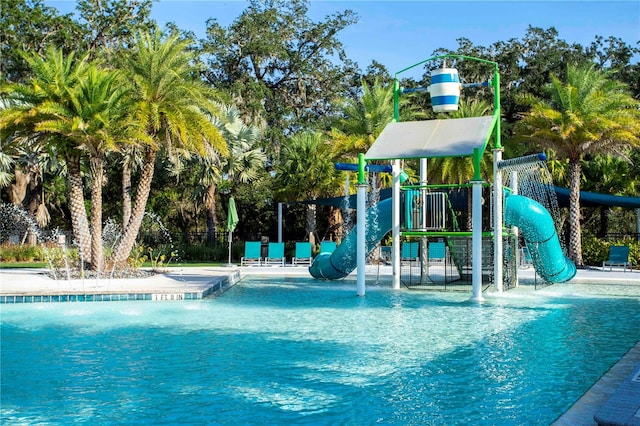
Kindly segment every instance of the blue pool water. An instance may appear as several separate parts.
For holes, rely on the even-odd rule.
[[[640,338],[640,295],[633,289],[592,286],[556,285],[543,290],[515,289],[503,295],[489,295],[482,306],[468,302],[469,294],[395,291],[385,287],[368,287],[367,297],[356,297],[354,282],[326,283],[305,279],[245,279],[218,299],[186,302],[122,302],[1,305],[1,424],[242,424],[443,425],[466,424],[483,425],[548,424],[555,420]],[[604,291],[627,296],[600,295]]]

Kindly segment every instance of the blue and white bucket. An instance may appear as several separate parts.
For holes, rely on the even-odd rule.
[[[444,112],[457,111],[460,94],[460,83],[457,69],[453,68],[442,68],[433,71],[431,75],[431,84],[428,89],[431,97],[432,105],[434,112]]]

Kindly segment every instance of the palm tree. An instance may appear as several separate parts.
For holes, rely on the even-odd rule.
[[[280,194],[287,200],[314,200],[329,193],[335,186],[335,175],[330,147],[325,136],[317,132],[304,132],[295,135],[286,141],[281,151],[280,162],[276,169],[279,184],[281,184]],[[316,231],[316,205],[311,203],[306,205],[306,223],[305,232],[311,239]]]
[[[225,183],[227,190],[231,190],[235,182],[245,184],[254,181],[260,177],[260,171],[264,169],[267,159],[265,152],[257,146],[262,134],[259,127],[245,124],[241,117],[238,109],[229,105],[219,104],[219,115],[212,117],[212,121],[221,132],[229,148],[229,154],[227,158],[222,158],[214,151],[203,160],[204,166],[202,183],[207,186],[204,198],[207,215],[207,239],[210,244],[214,239],[216,221],[216,189],[220,183]]]
[[[333,147],[332,153],[334,161],[348,161],[355,162],[358,154],[365,152],[369,149],[383,130],[393,119],[393,86],[383,86],[378,80],[370,86],[364,79],[361,84],[362,93],[359,99],[352,99],[345,101],[341,109],[341,116],[332,128],[330,135]],[[375,187],[380,188],[384,185],[390,185],[390,175],[378,175],[374,177],[377,181]],[[333,222],[340,219],[340,215],[336,212],[330,212],[330,229],[339,229],[339,224]],[[410,118],[412,111],[406,108],[409,113],[403,118]],[[340,229],[338,235],[342,234],[345,229]]]
[[[118,73],[98,68],[94,65],[90,65],[76,86],[69,91],[70,105],[54,113],[55,118],[36,127],[37,130],[59,134],[72,142],[78,150],[88,157],[91,182],[91,268],[101,272],[103,259],[102,240],[102,189],[104,185],[104,163],[106,155],[119,149],[118,145],[128,137],[127,132],[135,128],[125,121],[126,111],[123,99],[124,91],[120,90],[119,77]]]
[[[449,182],[456,182],[460,184],[470,181],[474,173],[472,157],[447,157],[445,158],[435,158],[430,161],[429,174],[429,180],[436,183]],[[465,118],[486,116],[492,114],[492,109],[491,105],[484,101],[475,99],[469,100],[465,99],[460,101],[458,110],[447,114],[439,114],[439,118]],[[490,156],[484,155],[481,164],[482,173],[487,179],[490,175],[492,162]]]
[[[587,156],[606,154],[626,159],[630,146],[640,144],[640,104],[629,95],[626,85],[617,81],[609,79],[608,73],[597,70],[594,64],[585,65],[568,65],[566,83],[553,76],[549,89],[549,100],[528,98],[532,106],[531,110],[516,127],[517,134],[523,139],[534,143],[553,152],[557,158],[563,158],[568,160],[570,197],[569,225],[570,229],[568,255],[579,266],[583,265],[581,242],[580,204],[579,197],[582,176],[581,161]]]
[[[122,229],[126,228],[130,220],[131,216],[132,203],[131,199],[132,181],[131,177],[133,172],[139,168],[142,163],[141,146],[137,145],[129,145],[124,147],[120,152],[121,156],[122,173],[121,180],[122,204]]]
[[[139,34],[131,50],[122,58],[123,70],[130,82],[129,93],[133,101],[131,118],[144,126],[147,140],[143,140],[143,162],[130,219],[125,229],[121,240],[115,251],[115,261],[119,263],[127,259],[135,243],[146,208],[154,172],[155,161],[160,150],[164,149],[170,154],[177,149],[205,155],[207,147],[211,147],[222,155],[226,155],[228,150],[224,140],[217,128],[209,120],[208,115],[217,110],[212,100],[214,94],[201,81],[197,80],[192,64],[196,62],[195,53],[188,50],[188,41],[182,41],[176,34],[163,40],[160,33],[156,31],[151,34]]]
[[[9,133],[17,137],[29,136],[35,147],[53,146],[60,155],[64,157],[67,165],[69,190],[69,207],[74,235],[78,245],[80,258],[91,260],[91,235],[84,200],[84,189],[81,172],[81,153],[73,143],[58,132],[50,131],[50,124],[58,118],[56,114],[69,114],[68,107],[74,107],[70,103],[70,93],[78,84],[87,66],[86,57],[77,59],[73,53],[65,57],[60,49],[49,48],[42,57],[36,54],[25,54],[24,57],[32,71],[33,76],[24,84],[9,84],[2,88],[2,95],[8,102],[8,106],[0,112],[0,126],[5,134]]]
[[[342,114],[332,131],[332,137],[335,141],[334,152],[340,157],[355,157],[359,154],[369,149],[386,125],[393,120],[393,90],[392,86],[385,87],[376,82],[371,86],[362,81],[362,96],[356,101],[346,101],[342,109]]]
[[[91,182],[91,216],[88,253],[86,245],[81,246],[83,260],[90,264],[93,270],[102,270],[103,255],[102,250],[102,193],[105,155],[117,149],[118,144],[133,127],[124,120],[126,111],[123,99],[123,91],[119,89],[118,73],[102,69],[82,58],[75,66],[73,55],[66,58],[59,49],[49,49],[44,58],[32,54],[28,61],[35,74],[28,89],[35,97],[28,104],[28,112],[23,108],[16,112],[32,116],[23,122],[35,133],[49,136],[48,141],[65,154],[67,160],[71,185],[70,202],[71,206],[82,204],[72,215],[75,235],[80,235],[84,245],[86,238],[84,225],[88,222],[84,206],[83,185],[80,167],[83,158],[88,157]],[[46,81],[51,77],[63,77],[64,81],[57,86],[55,81]]]

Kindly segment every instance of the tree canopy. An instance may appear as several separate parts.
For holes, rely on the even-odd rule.
[[[0,112],[1,121],[0,183],[3,200],[11,200],[47,217],[42,207],[53,209],[52,225],[73,228],[86,260],[91,258],[90,235],[101,225],[96,209],[122,220],[123,232],[118,261],[126,261],[148,207],[159,211],[173,231],[185,235],[199,231],[199,217],[207,221],[207,244],[216,245],[217,216],[225,217],[223,197],[233,194],[242,213],[236,235],[245,238],[275,233],[274,203],[341,194],[343,189],[331,167],[334,161],[347,161],[368,148],[392,117],[392,80],[387,69],[375,60],[363,70],[346,54],[341,39],[344,31],[359,22],[353,10],[339,10],[316,21],[309,16],[309,0],[250,0],[245,10],[228,25],[222,26],[214,16],[206,18],[206,33],[201,40],[172,24],[163,33],[151,17],[153,0],[78,0],[75,15],[62,15],[41,0],[0,0],[2,33]],[[461,37],[455,50],[437,49],[432,55],[448,53],[478,57],[499,63],[501,82],[502,141],[508,158],[546,150],[551,154],[557,185],[570,186],[573,195],[578,187],[636,196],[639,187],[637,129],[637,101],[640,97],[640,49],[624,40],[602,34],[585,46],[565,41],[555,28],[529,27],[522,36],[483,46]],[[494,100],[491,87],[463,91],[462,116],[485,114]],[[429,96],[417,94],[403,97],[402,120],[432,118]],[[452,63],[466,82],[488,81],[494,70],[482,63],[455,59]],[[430,166],[430,181],[464,180],[468,165],[452,161]],[[298,218],[291,207],[289,239],[306,238],[315,228],[315,217]],[[403,87],[429,86],[431,69],[441,64],[428,62],[420,80],[403,79]],[[318,225],[335,224],[335,211],[306,212],[317,216]],[[580,224],[581,209],[574,201],[571,222]],[[573,243],[573,258],[580,264],[579,242]],[[629,225],[617,219],[618,228]],[[81,220],[91,213],[93,221]]]

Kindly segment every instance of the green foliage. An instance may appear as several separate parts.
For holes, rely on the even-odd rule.
[[[349,10],[328,16],[324,21],[314,22],[308,17],[308,0],[285,1],[281,0],[265,1],[251,0],[247,9],[229,27],[224,28],[214,19],[207,21],[207,38],[201,44],[202,53],[207,62],[203,75],[212,86],[236,96],[238,108],[248,117],[259,117],[267,123],[266,136],[262,145],[269,156],[275,158],[286,134],[310,127],[317,127],[318,122],[330,116],[335,107],[332,100],[346,95],[357,72],[355,64],[347,59],[337,34],[357,21],[355,14]]]
[[[133,270],[137,271],[147,260],[145,253],[145,247],[142,245],[136,245],[132,250],[128,259],[128,264]]]
[[[56,9],[45,5],[43,0],[0,0],[0,28],[2,28],[2,38],[0,60],[0,75],[3,82],[19,82],[25,80],[31,73],[29,68],[22,55],[23,51],[39,53],[43,53],[48,46],[56,46],[67,52],[75,49],[79,40],[83,39],[81,25],[74,21],[70,15],[59,15]]]
[[[630,247],[629,259],[635,269],[640,269],[640,241],[627,240],[620,243],[622,244],[629,245]]]
[[[188,262],[198,261],[205,262],[219,262],[228,261],[228,246],[222,244],[218,244],[212,247],[205,244],[190,244],[182,247],[180,251],[181,255],[181,260]],[[243,247],[239,244],[233,244],[232,249],[232,261],[238,261],[243,254]]]
[[[587,265],[597,266],[602,265],[602,261],[607,259],[610,243],[600,238],[595,237],[592,233],[584,233],[582,240],[582,251],[584,264]]]
[[[36,85],[52,99],[66,94],[56,84],[79,87],[71,102],[62,105],[67,113],[78,101],[87,102],[72,118],[78,123],[67,121],[67,140],[47,141],[37,138],[35,114],[21,134],[2,135],[1,176],[9,186],[15,164],[24,169],[39,166],[44,196],[55,226],[70,229],[73,206],[69,192],[69,165],[60,157],[67,149],[84,148],[81,175],[86,185],[91,174],[86,154],[90,150],[99,155],[107,147],[90,138],[119,124],[130,127],[133,121],[116,119],[103,108],[110,105],[91,96],[101,94],[118,95],[104,85],[74,82],[77,63],[100,68],[128,68],[131,72],[122,86],[137,102],[128,109],[135,121],[145,120],[151,133],[138,139],[159,153],[147,210],[157,213],[173,234],[187,243],[190,232],[201,232],[205,225],[214,232],[219,217],[225,217],[226,196],[235,195],[241,220],[235,236],[254,240],[258,234],[275,236],[275,200],[342,194],[341,184],[317,177],[335,161],[335,155],[348,159],[368,148],[386,122],[390,103],[384,92],[392,78],[384,67],[374,60],[363,75],[345,54],[340,41],[341,34],[358,20],[350,10],[340,11],[316,22],[308,17],[308,0],[250,1],[246,10],[225,28],[212,19],[208,23],[207,35],[194,52],[194,41],[160,35],[150,17],[153,0],[78,0],[76,15],[61,16],[41,0],[1,0],[3,39],[0,63],[3,82],[24,83],[39,70],[43,76]],[[461,37],[457,51],[439,50],[433,53],[455,53],[493,60],[500,65],[503,144],[506,159],[542,150],[543,142],[522,142],[512,137],[513,128],[531,106],[519,101],[524,93],[551,102],[550,85],[568,80],[568,63],[594,63],[596,71],[607,70],[609,79],[628,84],[636,100],[640,94],[640,67],[636,60],[639,49],[613,37],[597,37],[589,47],[565,42],[554,28],[528,28],[523,36],[483,47]],[[582,158],[584,189],[605,193],[635,195],[640,187],[640,149],[615,149],[614,156],[592,153]],[[123,218],[123,160],[140,156],[143,150],[126,149],[126,153],[114,152],[105,155],[104,217]],[[194,92],[236,103],[235,107],[218,111],[207,102],[206,108],[221,120],[215,123],[222,134],[214,153],[198,142],[213,134],[205,130],[194,138],[183,138],[192,129],[204,124],[201,116],[188,115],[206,99],[188,99]],[[291,143],[292,135],[328,130],[336,117],[344,118],[340,138],[334,138],[337,153],[317,155]],[[473,61],[456,60],[449,64],[457,67],[466,82],[486,81],[492,74],[492,67]],[[41,56],[49,46],[56,46],[67,61],[43,61],[41,70],[30,69],[21,50]],[[596,234],[619,228],[624,219],[597,222],[598,212],[590,209],[581,221]],[[419,109],[433,119],[427,95],[401,97],[403,119],[412,119],[403,112]],[[291,206],[285,210],[286,232],[302,232],[305,210]],[[493,104],[491,88],[463,90],[463,99],[471,105]],[[193,256],[227,261],[225,244],[219,247],[193,246]],[[429,172],[457,176],[471,169],[469,164],[430,165]],[[567,160],[551,156],[550,164],[560,179],[567,180]],[[598,112],[596,126],[608,127],[615,117]],[[318,224],[329,223],[329,208],[318,208]],[[601,258],[600,247],[585,247],[585,258]],[[142,171],[131,161],[132,183],[141,182]],[[427,73],[421,81],[401,82],[406,87],[429,85]],[[602,141],[620,136],[626,129],[617,128],[615,135],[600,133]],[[36,93],[22,92],[20,101],[33,103]],[[67,77],[52,70],[55,62],[69,71]],[[135,45],[143,40],[154,48],[141,52]],[[582,99],[578,91],[564,94],[564,99]],[[150,70],[167,70],[165,77],[149,75]],[[227,145],[232,156],[226,159],[219,156]],[[164,119],[182,118],[182,122],[163,124]],[[188,89],[179,88],[182,77],[190,84]],[[603,128],[589,127],[583,133],[596,133]],[[138,261],[149,254],[145,252],[131,255]],[[572,114],[566,114],[561,124],[571,123]],[[129,197],[145,193],[133,187]],[[99,116],[106,121],[89,122],[91,116]],[[615,96],[606,96],[602,104],[615,101]],[[173,171],[178,156],[185,162]],[[57,167],[44,166],[44,156]],[[203,77],[210,87],[201,85],[197,77]],[[618,153],[632,161],[617,160]],[[590,141],[589,150],[601,143]],[[12,130],[4,123],[1,132]],[[143,99],[143,92],[155,95]],[[251,123],[244,130],[239,123]],[[88,211],[95,205],[87,201]]]
[[[177,256],[177,252],[173,250],[171,246],[164,245],[155,248],[151,247],[147,247],[146,250],[148,254],[148,258],[151,263],[152,271],[157,272],[161,271],[165,268],[168,267],[172,260],[174,260]]]
[[[0,246],[0,262],[40,262],[46,260],[44,250],[41,246],[35,245],[17,245],[14,244],[10,245],[4,245]]]
[[[611,241],[606,241],[597,237],[590,233],[584,233],[582,242],[584,262],[586,265],[601,266],[603,261],[608,260],[609,250],[610,246],[629,246],[629,260],[635,269],[640,268],[640,241],[628,238]]]
[[[282,149],[280,162],[276,170],[277,182],[283,200],[290,201],[305,199],[315,199],[322,195],[328,194],[331,189],[336,187],[334,180],[337,174],[333,166],[330,145],[326,137],[320,133],[303,132],[295,135],[286,141]]]

